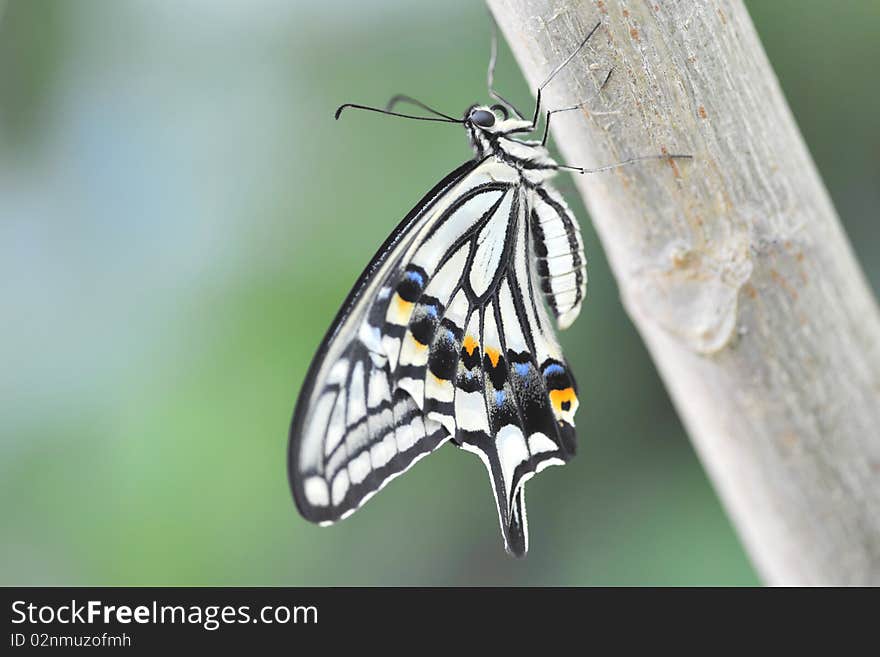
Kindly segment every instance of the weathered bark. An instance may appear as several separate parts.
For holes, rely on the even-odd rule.
[[[645,162],[604,173],[575,177],[613,267],[625,306],[646,343],[696,447],[760,573],[769,584],[880,584],[880,315],[741,0],[487,0],[532,87],[573,50],[597,21],[603,23],[587,46],[545,90],[546,108],[559,108],[586,101],[585,109],[554,115],[551,131],[568,163],[589,167],[662,151],[694,154],[693,161]],[[601,93],[600,86],[611,66],[614,74]]]

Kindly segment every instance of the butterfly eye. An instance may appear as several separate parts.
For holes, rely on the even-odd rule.
[[[470,113],[470,120],[475,124],[481,127],[488,128],[493,126],[495,122],[495,117],[492,112],[485,110],[476,110]]]

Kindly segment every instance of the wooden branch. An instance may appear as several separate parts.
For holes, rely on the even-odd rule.
[[[767,583],[789,585],[880,584],[880,314],[783,96],[742,1],[738,0],[487,0],[532,88],[573,50],[598,20],[603,24],[586,47],[544,92],[546,109],[586,103],[583,110],[554,115],[551,131],[568,164],[591,167],[660,152],[694,154],[692,161],[644,162],[605,173],[575,177],[613,268],[625,307],[646,343],[696,447],[760,573]],[[603,90],[599,88],[612,66],[613,75]]]

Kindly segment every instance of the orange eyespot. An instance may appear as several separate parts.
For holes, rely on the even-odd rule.
[[[572,387],[559,390],[551,390],[549,393],[551,404],[558,413],[573,412],[576,407],[578,401],[575,393]]]
[[[501,353],[496,349],[491,347],[486,347],[485,350],[486,355],[488,356],[491,362],[493,367],[497,367],[499,358]]]
[[[479,345],[477,341],[470,335],[466,335],[463,341],[463,348],[465,349],[469,356],[473,356],[473,352]]]

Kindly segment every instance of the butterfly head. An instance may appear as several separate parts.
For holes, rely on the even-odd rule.
[[[478,105],[474,105],[469,108],[465,115],[464,120],[466,125],[470,125],[476,128],[487,131],[492,132],[495,127],[498,118],[492,108]]]
[[[497,149],[497,144],[493,143],[495,135],[504,135],[529,125],[530,121],[525,121],[516,117],[510,117],[508,110],[504,105],[497,104],[489,106],[476,104],[469,107],[465,112],[462,121],[472,145],[479,156]]]
[[[506,128],[505,124],[509,119],[509,114],[507,109],[503,105],[497,104],[492,106],[476,105],[470,106],[465,113],[463,119],[464,124],[469,131],[477,131],[490,134],[502,131]]]

